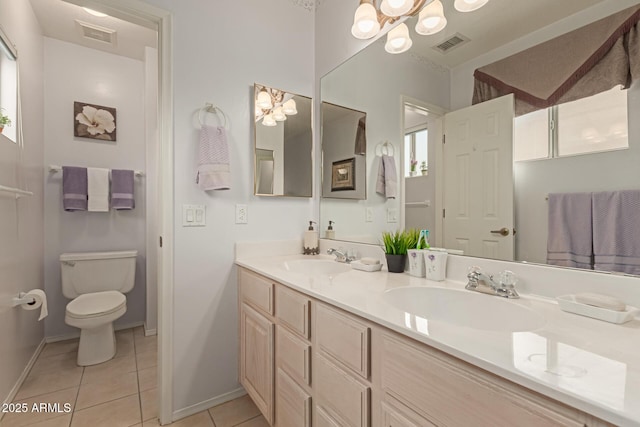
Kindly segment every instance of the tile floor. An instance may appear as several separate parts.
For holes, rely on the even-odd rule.
[[[65,341],[46,345],[13,402],[27,404],[30,409],[34,403],[59,403],[61,408],[66,403],[71,405],[71,413],[45,412],[7,413],[0,423],[0,427],[17,427],[22,426],[45,427],[150,427],[159,426],[157,419],[157,393],[156,389],[157,337],[145,337],[141,327],[117,332],[117,353],[114,359],[101,364],[84,368],[76,365],[78,340]],[[247,395],[181,420],[170,425],[177,427],[267,427],[267,422]]]

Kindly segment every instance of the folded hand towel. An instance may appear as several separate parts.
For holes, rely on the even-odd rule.
[[[599,270],[621,272],[631,274],[640,274],[640,218],[637,214],[640,210],[640,190],[628,190],[626,191],[602,192],[593,193],[593,233],[594,269]]]
[[[230,189],[230,183],[231,179],[230,170],[230,159],[225,127],[201,126],[200,136],[198,166],[196,182],[201,190],[223,190]]]
[[[81,167],[63,166],[63,206],[64,210],[69,211],[87,210],[87,169]]]
[[[109,169],[97,168],[87,168],[88,186],[88,210],[92,212],[109,212]]]
[[[112,208],[116,210],[131,210],[135,208],[134,189],[134,171],[130,170],[125,170],[113,169],[111,172],[111,200]]]
[[[592,222],[591,193],[559,193],[549,194],[548,205],[548,230],[547,253],[547,264],[586,269],[592,269],[593,262],[592,237]]]
[[[386,197],[387,199],[392,198],[396,198],[397,194],[397,176],[394,157],[386,155],[383,155],[380,160],[376,184],[376,192]]]

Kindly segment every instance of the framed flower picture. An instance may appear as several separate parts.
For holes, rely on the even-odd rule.
[[[107,141],[116,141],[116,109],[114,108],[79,102],[74,102],[74,136],[79,137],[95,139]]]
[[[355,190],[355,158],[347,159],[333,162],[332,166],[331,185],[331,191],[338,191]]]

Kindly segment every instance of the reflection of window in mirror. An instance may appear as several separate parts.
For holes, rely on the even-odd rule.
[[[0,29],[0,109],[0,115],[7,117],[9,121],[3,128],[2,135],[14,142],[16,141],[17,115],[17,54],[13,46],[4,33]]]
[[[586,98],[526,114],[516,118],[514,129],[514,160],[519,161],[552,158],[625,149],[629,147],[628,134],[627,91],[617,87],[608,91]]]
[[[428,155],[428,129],[423,129],[405,134],[405,154],[405,177],[424,175],[427,175]]]

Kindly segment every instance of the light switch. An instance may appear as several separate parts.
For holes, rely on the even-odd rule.
[[[388,208],[387,211],[387,222],[390,223],[396,223],[398,220],[398,212],[396,208]]]
[[[201,227],[206,225],[206,209],[205,205],[183,205],[183,227]]]
[[[372,207],[366,207],[365,216],[365,221],[368,222],[373,222],[373,218],[374,214],[373,209]]]

